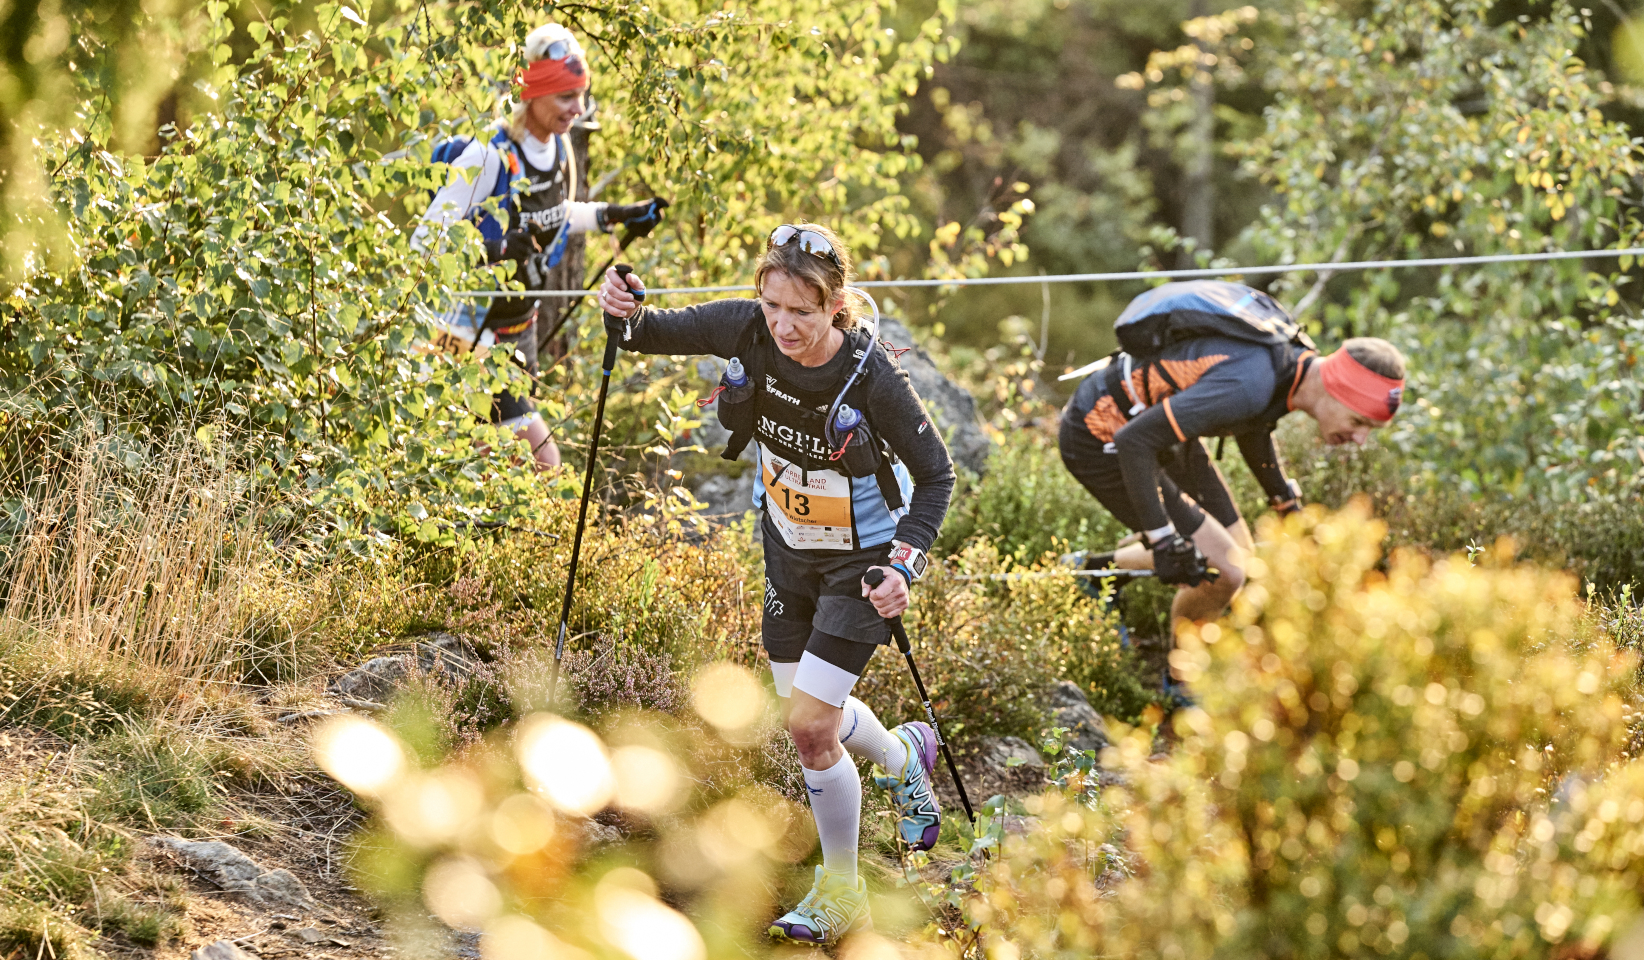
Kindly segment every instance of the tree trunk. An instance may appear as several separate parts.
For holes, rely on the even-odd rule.
[[[1198,43],[1200,62],[1192,80],[1190,92],[1195,111],[1188,135],[1188,155],[1184,189],[1181,231],[1183,236],[1195,239],[1197,251],[1213,249],[1213,204],[1214,110],[1215,100],[1212,68],[1205,61],[1210,52],[1201,39]],[[1208,15],[1207,0],[1193,0],[1189,16],[1194,19]],[[1192,266],[1193,256],[1184,252],[1181,258],[1183,266]]]

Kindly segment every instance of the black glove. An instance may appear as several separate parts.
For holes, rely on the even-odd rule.
[[[630,204],[608,204],[597,213],[598,225],[603,232],[609,232],[618,224],[627,224],[630,230],[644,231],[660,222],[662,210],[669,206],[669,201],[661,198],[653,198],[647,201]]]
[[[1193,542],[1177,533],[1152,546],[1155,576],[1161,583],[1194,586],[1217,578],[1208,569],[1206,561]]]
[[[500,238],[493,240],[488,238],[484,241],[489,264],[507,260],[523,261],[538,249],[528,230],[510,230]]]
[[[1294,478],[1286,480],[1289,492],[1288,498],[1276,495],[1270,498],[1270,505],[1278,516],[1283,517],[1301,510],[1303,504],[1301,487]]]
[[[534,290],[546,289],[549,278],[549,272],[555,264],[550,263],[551,254],[546,251],[534,253],[522,261],[521,272],[527,283],[527,288]]]

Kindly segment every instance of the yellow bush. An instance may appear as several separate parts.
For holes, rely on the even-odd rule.
[[[1619,766],[1626,737],[1622,696],[1634,663],[1585,627],[1571,577],[1505,564],[1505,546],[1483,567],[1399,552],[1380,565],[1383,529],[1360,504],[1333,516],[1317,509],[1265,528],[1249,586],[1225,621],[1182,632],[1171,662],[1201,695],[1202,707],[1176,715],[1180,743],[1167,759],[1152,759],[1149,733],[1132,731],[1102,758],[1125,779],[1090,810],[1056,794],[1031,800],[1043,828],[1008,846],[972,906],[972,919],[990,930],[995,955],[1080,956],[1093,952],[1137,958],[1387,956],[1438,957],[1551,955],[1574,945],[1595,950],[1636,911],[1644,802],[1634,801],[1644,770]]]

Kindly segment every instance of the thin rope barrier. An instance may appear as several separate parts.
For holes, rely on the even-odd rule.
[[[1259,266],[1028,276],[860,281],[853,286],[868,288],[906,288],[984,286],[1082,282],[1089,283],[1149,279],[1199,279],[1235,275],[1266,275],[1296,272],[1327,273],[1384,269],[1536,262],[1633,256],[1644,257],[1644,247],[1461,257],[1336,262]],[[476,298],[526,297],[572,299],[595,295],[595,290],[495,290],[491,291],[456,291],[453,296]],[[756,289],[752,284],[649,289],[647,297],[712,293],[750,292]]]
[[[1155,577],[1155,572],[1149,569],[1111,568],[1096,570],[1080,570],[1070,569],[988,574],[962,575],[952,578],[959,581],[1012,581],[1042,579],[1060,577],[1088,577],[1102,579],[1132,579]]]

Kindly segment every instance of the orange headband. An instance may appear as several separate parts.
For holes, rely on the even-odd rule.
[[[1328,394],[1355,412],[1384,424],[1392,419],[1401,404],[1404,381],[1383,376],[1368,369],[1351,356],[1346,350],[1340,349],[1320,361],[1322,383]]]
[[[571,53],[558,60],[545,58],[533,62],[526,67],[517,81],[522,87],[520,98],[524,101],[563,92],[586,89],[589,85],[588,72],[582,59],[577,53]]]

